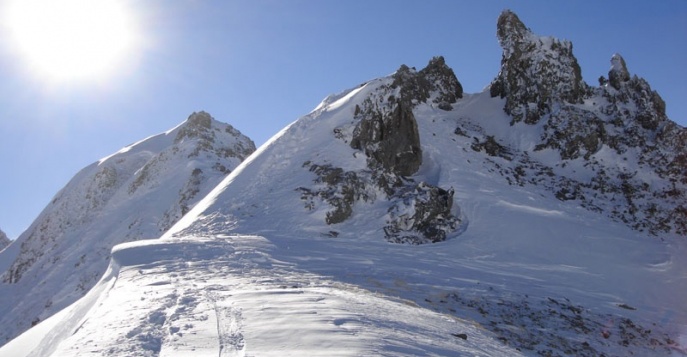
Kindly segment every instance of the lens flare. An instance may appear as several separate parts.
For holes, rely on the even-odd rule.
[[[37,71],[54,79],[63,80],[98,77],[107,73],[121,63],[131,49],[134,38],[132,18],[128,10],[121,1],[111,0],[17,0],[10,4],[7,21],[16,43],[26,57],[29,65]]]

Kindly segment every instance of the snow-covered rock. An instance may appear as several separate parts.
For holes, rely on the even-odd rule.
[[[535,36],[511,11],[500,15],[497,31],[505,53],[501,73],[487,91],[467,95],[439,57],[419,72],[403,65],[396,73],[328,97],[313,111],[282,130],[244,161],[160,238],[116,245],[108,272],[87,296],[0,349],[0,354],[28,356],[207,355],[379,355],[383,356],[656,355],[684,354],[687,326],[687,243],[685,239],[685,130],[665,117],[663,102],[642,78],[632,77],[615,87],[606,82],[594,89],[581,80],[570,42]]]
[[[7,246],[11,243],[11,241],[7,236],[1,229],[0,231],[0,251],[1,251]]]
[[[497,36],[503,51],[500,72],[490,85],[491,96],[506,98],[504,109],[511,116],[514,122],[524,121],[529,124],[535,124],[557,104],[562,102],[581,103],[588,86],[582,80],[580,67],[572,52],[573,47],[571,42],[550,37],[539,37],[524,25],[515,13],[506,9],[499,17],[497,25]]]
[[[176,222],[255,149],[253,142],[229,125],[214,120],[207,112],[194,113],[184,122],[172,130],[137,142],[81,170],[55,197],[28,229],[15,242],[20,248],[18,253],[2,276],[0,287],[0,321],[4,327],[0,332],[1,344],[72,303],[85,294],[101,277],[108,265],[112,247],[119,243],[158,237]]]
[[[612,56],[611,61],[612,66],[609,72],[609,83],[616,89],[620,89],[621,85],[625,82],[630,81],[630,75],[628,70],[624,58],[619,54],[617,53]]]
[[[625,60],[617,53],[612,56],[608,79],[600,78],[600,86],[594,89],[583,81],[570,42],[536,35],[511,11],[506,10],[499,16],[497,33],[503,52],[501,71],[490,87],[491,96],[505,98],[504,111],[511,116],[512,133],[498,138],[487,129],[474,133],[474,124],[481,125],[480,120],[468,120],[455,129],[464,135],[471,135],[477,140],[472,147],[476,150],[498,151],[500,156],[508,159],[512,163],[499,171],[512,183],[520,185],[531,184],[545,187],[560,199],[576,201],[585,208],[603,213],[636,229],[658,235],[663,233],[687,235],[687,135],[687,131],[667,118],[663,99],[644,79],[630,75]],[[511,140],[521,131],[528,132],[529,142]],[[556,161],[537,159],[552,151],[560,158]],[[519,127],[520,122],[530,124],[530,128]]]

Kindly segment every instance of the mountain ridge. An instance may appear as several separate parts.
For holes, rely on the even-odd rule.
[[[685,190],[684,129],[666,118],[658,96],[643,79],[630,76],[622,57],[614,55],[609,78],[594,88],[577,79],[571,43],[536,36],[510,11],[500,15],[496,31],[505,48],[502,69],[491,86],[480,93],[464,93],[456,75],[442,66],[443,58],[435,57],[420,71],[402,65],[395,73],[330,96],[308,114],[283,129],[237,167],[159,239],[116,245],[109,272],[89,295],[64,311],[72,316],[47,320],[48,333],[27,333],[22,338],[38,340],[34,354],[81,355],[182,355],[190,352],[225,355],[344,354],[404,355],[461,353],[469,355],[668,355],[685,352],[687,247],[682,230]],[[6,348],[23,346],[21,337]],[[68,332],[58,328],[61,323],[71,324]],[[536,63],[548,63],[540,74]],[[528,86],[515,86],[524,77]]]
[[[14,242],[16,254],[5,254],[2,258],[8,266],[2,273],[0,292],[4,301],[13,302],[4,306],[0,320],[16,328],[3,330],[3,340],[13,337],[20,332],[74,302],[96,284],[107,267],[112,247],[119,243],[158,236],[182,216],[243,159],[255,150],[254,144],[230,125],[217,122],[206,111],[190,114],[187,120],[171,130],[139,141],[82,169],[53,199],[29,228]]]

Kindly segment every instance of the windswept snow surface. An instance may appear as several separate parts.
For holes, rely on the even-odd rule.
[[[345,170],[365,169],[366,157],[332,135],[334,129],[350,130],[356,105],[378,86],[391,80],[385,77],[332,98],[275,136],[242,164],[159,240],[129,243],[115,247],[110,272],[89,295],[68,309],[79,313],[58,315],[50,333],[30,331],[0,350],[0,355],[18,352],[28,356],[110,356],[129,355],[170,356],[369,355],[406,356],[628,355],[683,355],[687,330],[687,246],[683,239],[657,240],[568,201],[560,201],[538,186],[511,186],[499,172],[510,161],[471,150],[472,137],[453,134],[458,125],[474,134],[491,133],[511,147],[524,150],[531,143],[532,127],[511,125],[502,110],[504,101],[484,93],[464,96],[449,113],[422,103],[415,108],[424,156],[423,165],[414,179],[454,189],[455,213],[463,218],[463,226],[444,242],[417,246],[386,243],[382,228],[389,207],[383,199],[355,203],[353,215],[341,224],[325,225],[325,203],[306,211],[297,188],[312,183],[315,177],[303,163],[332,164]],[[531,154],[534,159],[551,164],[558,159],[545,150]],[[33,350],[22,341],[43,339]],[[574,165],[557,170],[575,170]]]
[[[50,333],[29,356],[124,356],[331,356],[368,355],[407,356],[468,354],[478,356],[518,354],[494,340],[476,324],[418,307],[413,301],[394,298],[300,268],[299,263],[278,260],[280,247],[261,236],[219,236],[210,239],[195,237],[177,240],[160,240],[119,245],[113,253],[112,271],[97,286],[100,298],[84,316],[73,314],[95,299],[89,295],[70,308],[67,329],[60,325],[52,331],[63,331],[62,343],[50,342],[54,335]],[[33,330],[4,347],[0,352],[21,355]],[[467,341],[450,333],[469,335]]]

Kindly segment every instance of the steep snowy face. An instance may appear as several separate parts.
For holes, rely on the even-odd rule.
[[[415,244],[443,241],[458,230],[461,223],[451,187],[439,187],[435,179],[422,176],[422,167],[426,166],[418,123],[414,110],[419,106],[426,106],[445,113],[463,96],[462,88],[455,75],[441,57],[436,57],[421,71],[404,66],[391,76],[371,81],[361,86],[327,98],[311,113],[295,122],[276,136],[205,200],[211,205],[189,217],[189,222],[174,228],[191,225],[188,229],[205,231],[210,227],[223,230],[258,231],[307,231],[329,236],[353,233],[359,224],[365,224],[379,231],[388,241]],[[205,217],[193,221],[199,214]]]
[[[507,10],[500,15],[497,24],[497,36],[503,51],[500,72],[491,84],[490,91],[492,97],[507,98],[504,109],[512,118],[513,122],[523,121],[529,124],[535,124],[559,102],[580,103],[588,88],[582,80],[581,70],[572,52],[572,43],[554,38],[537,36],[525,26],[515,13]]]
[[[184,123],[165,133],[150,137],[132,145],[81,170],[54,198],[29,228],[16,240],[20,247],[18,254],[7,270],[2,272],[0,299],[7,302],[0,309],[0,322],[7,328],[0,332],[0,344],[79,298],[98,281],[107,267],[112,247],[119,243],[147,238],[156,238],[176,222],[255,149],[254,143],[231,126],[214,120],[207,112],[192,113]]]
[[[11,242],[5,233],[1,230],[0,231],[0,251],[1,251],[7,246],[11,243]]]

